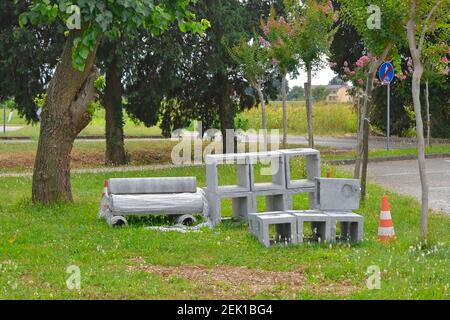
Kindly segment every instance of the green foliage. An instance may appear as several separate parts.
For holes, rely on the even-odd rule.
[[[318,67],[321,61],[321,57],[329,53],[329,48],[334,35],[333,22],[338,16],[334,11],[330,1],[324,0],[309,0],[303,1],[285,0],[290,19],[295,26],[294,42],[299,58],[307,65]]]
[[[238,64],[245,78],[251,83],[254,88],[257,84],[263,81],[267,74],[271,69],[268,49],[264,45],[266,40],[254,33],[253,38],[249,40],[243,37],[230,51],[230,53],[233,58]]]
[[[269,53],[268,54],[272,59],[272,64],[278,67],[279,72],[283,76],[290,72],[295,71],[298,65],[298,61],[296,57],[296,49],[294,41],[294,35],[296,34],[298,25],[289,22],[282,16],[277,17],[277,14],[274,8],[272,7],[270,14],[266,21],[261,20],[261,28],[267,40],[265,45]]]
[[[312,92],[314,101],[324,101],[330,92],[330,90],[326,87],[328,86],[314,86]]]
[[[290,101],[294,101],[303,100],[305,96],[305,92],[303,87],[297,86],[293,86],[289,91],[287,95],[287,100]]]
[[[58,20],[64,23],[73,15],[67,10],[70,5],[77,5],[80,10],[81,34],[74,39],[72,63],[74,68],[80,71],[84,70],[89,53],[94,49],[101,35],[104,35],[110,39],[118,38],[122,35],[132,36],[136,34],[137,30],[142,28],[153,35],[159,35],[166,30],[173,21],[177,20],[180,30],[202,33],[210,25],[206,20],[196,21],[196,16],[187,9],[192,0],[161,1],[141,0],[93,0],[89,1],[83,0],[70,1],[66,0],[32,0],[28,11],[20,16],[20,25],[24,26],[28,23],[36,25],[44,25],[51,24]]]
[[[98,93],[99,92],[103,92],[103,91],[106,86],[106,77],[102,75],[95,80],[94,85]]]
[[[353,26],[357,31],[363,40],[367,50],[376,56],[381,55],[386,46],[391,43],[401,47],[405,42],[405,23],[409,10],[407,1],[401,0],[392,0],[388,1],[384,0],[338,0],[340,7],[340,15],[343,21],[348,24]],[[379,6],[382,17],[380,25],[380,29],[373,29],[368,27],[368,20],[372,13],[368,9],[370,5]]]
[[[34,101],[37,107],[39,108],[43,108],[44,106],[45,101],[47,94],[45,93],[41,93],[37,95],[36,95],[34,99]]]

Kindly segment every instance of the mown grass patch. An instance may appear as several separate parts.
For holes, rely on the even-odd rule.
[[[185,266],[237,268],[245,267],[256,272],[294,272],[301,269],[305,277],[305,286],[286,292],[286,286],[278,285],[255,292],[219,283],[221,290],[233,297],[282,299],[287,298],[308,299],[312,298],[411,299],[448,299],[450,272],[448,268],[450,218],[436,212],[430,215],[430,238],[427,247],[418,249],[420,207],[415,199],[388,192],[392,207],[392,214],[398,241],[388,245],[376,241],[381,195],[387,191],[376,185],[369,185],[367,200],[358,212],[365,216],[365,241],[357,245],[343,244],[307,244],[289,247],[265,248],[250,236],[246,225],[227,222],[211,230],[205,229],[198,233],[168,233],[144,229],[141,222],[119,229],[111,228],[104,222],[96,219],[104,180],[111,177],[186,176],[196,176],[201,187],[206,183],[202,166],[151,171],[122,173],[74,174],[72,180],[75,202],[71,204],[60,204],[47,207],[30,204],[31,178],[1,178],[0,207],[0,294],[2,298],[29,298],[33,299],[54,298],[113,298],[161,299],[166,298],[214,298],[221,297],[197,281],[183,277],[130,269],[140,261],[146,266],[180,267]],[[70,265],[78,265],[81,271],[81,292],[71,291],[66,288],[66,268]],[[366,288],[367,268],[372,265],[378,265],[382,271],[381,290],[370,290]],[[306,197],[298,197],[294,205],[298,208],[304,207]],[[348,289],[340,291],[325,288],[344,287]],[[224,211],[229,213],[231,208],[225,204]]]

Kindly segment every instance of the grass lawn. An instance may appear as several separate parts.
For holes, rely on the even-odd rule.
[[[418,249],[419,219],[420,211],[418,203],[414,199],[389,193],[398,241],[388,245],[376,241],[381,196],[385,190],[375,185],[369,185],[367,201],[358,212],[365,216],[365,241],[357,245],[341,244],[307,244],[290,247],[265,248],[249,235],[248,226],[227,222],[211,230],[188,234],[161,232],[142,228],[150,222],[139,220],[122,229],[112,228],[96,218],[104,179],[111,177],[163,176],[196,176],[201,186],[205,183],[204,168],[194,167],[151,171],[105,174],[73,174],[72,183],[75,199],[74,204],[62,204],[46,207],[30,204],[31,178],[0,178],[0,299],[29,298],[34,299],[55,298],[109,298],[113,299],[134,298],[162,299],[167,298],[267,298],[282,299],[287,298],[308,299],[312,298],[423,299],[449,299],[449,263],[450,218],[436,212],[430,215],[430,240],[426,248]],[[81,292],[66,289],[66,267],[77,264],[81,271]],[[382,271],[381,290],[368,290],[366,286],[367,268],[372,265],[378,265]],[[295,208],[306,208],[306,197],[296,197]],[[201,275],[209,272],[217,276],[206,279]],[[224,203],[224,211],[230,213],[229,203]],[[229,181],[232,175],[225,175]]]
[[[5,135],[3,132],[3,112],[0,112],[0,136],[7,136],[30,137],[35,140],[38,139],[40,127],[39,124],[27,125],[25,121],[18,116],[17,112],[14,113],[13,120],[7,125],[16,126],[24,126],[20,130],[7,132]],[[132,136],[161,136],[161,129],[157,126],[148,128],[140,123],[134,123],[125,112],[124,119],[124,129],[125,135]],[[105,109],[97,109],[92,121],[80,134],[80,136],[104,136],[105,132]]]

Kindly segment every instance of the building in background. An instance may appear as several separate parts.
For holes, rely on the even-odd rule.
[[[354,100],[350,94],[349,95],[350,87],[346,85],[329,85],[327,86],[326,86],[329,92],[326,98],[326,102],[335,103],[350,103]]]

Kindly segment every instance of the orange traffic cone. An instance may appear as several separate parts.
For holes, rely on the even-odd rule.
[[[105,180],[104,183],[104,187],[103,191],[102,196],[103,197],[108,194],[108,180]]]
[[[326,176],[328,178],[332,178],[333,177],[333,173],[331,168],[330,167],[327,171]]]
[[[386,242],[388,242],[396,240],[396,238],[393,224],[390,211],[390,207],[387,195],[383,195],[380,216],[380,221],[378,231],[378,237],[379,241]]]

